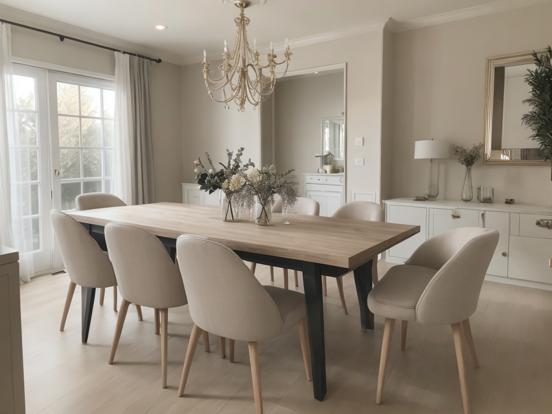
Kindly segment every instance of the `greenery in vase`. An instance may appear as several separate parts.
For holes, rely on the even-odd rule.
[[[522,116],[522,122],[532,130],[530,138],[538,144],[541,153],[545,160],[552,161],[552,48],[549,46],[544,53],[533,52],[533,56],[535,68],[528,70],[525,80],[530,88],[530,97],[523,101],[531,107],[530,111]]]
[[[454,153],[459,163],[465,167],[470,168],[482,158],[483,144],[479,143],[480,144],[476,144],[469,148],[456,145],[454,148]]]

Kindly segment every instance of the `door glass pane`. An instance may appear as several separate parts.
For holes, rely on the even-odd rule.
[[[34,111],[36,108],[35,85],[35,79],[27,76],[13,75],[12,79],[13,85],[13,93],[14,105],[16,110],[25,110]]]
[[[40,226],[39,217],[33,217],[32,220],[32,250],[36,250],[40,249]]]
[[[83,182],[83,193],[97,192],[101,192],[102,190],[102,182],[100,181],[94,181],[90,182]]]
[[[78,86],[73,84],[58,82],[57,85],[57,98],[58,114],[79,115],[79,101]]]
[[[37,150],[32,148],[20,148],[16,150],[16,168],[17,174],[16,181],[33,181],[38,180],[38,157]]]
[[[104,120],[104,146],[109,147],[113,147],[113,141],[114,125],[114,121],[112,120]]]
[[[81,116],[101,116],[101,106],[100,89],[98,88],[80,86],[81,112]]]
[[[15,127],[16,141],[18,145],[37,145],[37,128],[36,113],[30,112],[17,112],[15,120]]]
[[[58,116],[58,125],[59,145],[62,147],[79,147],[79,117]]]
[[[61,201],[62,205],[61,206],[62,210],[75,209],[75,198],[81,194],[81,182],[75,182],[73,183],[61,183]]]
[[[82,149],[83,174],[84,177],[101,177],[102,173],[101,166],[101,150],[92,150]]]
[[[114,117],[115,94],[113,90],[103,90],[103,107],[104,111],[103,115],[105,118],[109,118],[113,119]]]
[[[77,149],[60,149],[59,153],[60,167],[60,173],[62,178],[80,178],[80,151]]]
[[[112,172],[112,150],[106,150],[104,153],[104,176],[109,177],[111,176]]]
[[[82,122],[82,130],[83,146],[90,147],[102,147],[101,120],[83,118],[81,122]]]

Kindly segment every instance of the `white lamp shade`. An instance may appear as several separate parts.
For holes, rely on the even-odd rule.
[[[419,140],[415,142],[415,146],[414,159],[446,159],[450,157],[450,145],[448,142],[436,140]]]

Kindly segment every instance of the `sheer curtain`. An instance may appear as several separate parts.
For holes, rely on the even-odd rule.
[[[0,170],[0,243],[14,248],[19,251],[20,277],[22,281],[29,281],[31,276],[34,272],[33,257],[33,220],[32,215],[37,213],[39,202],[32,197],[32,181],[37,179],[38,172],[33,167],[31,161],[31,152],[25,147],[31,144],[30,140],[37,139],[16,130],[15,125],[15,102],[12,92],[12,67],[10,62],[11,50],[11,26],[0,22]]]
[[[130,204],[139,204],[151,202],[154,196],[151,120],[149,73],[149,62],[137,57],[115,52],[115,151],[114,174],[114,193]]]

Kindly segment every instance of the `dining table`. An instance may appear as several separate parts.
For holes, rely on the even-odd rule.
[[[310,346],[314,399],[322,401],[327,391],[322,276],[339,277],[353,271],[360,314],[360,325],[363,330],[374,329],[374,318],[367,305],[367,299],[372,287],[372,261],[388,249],[419,232],[420,226],[313,216],[274,214],[272,224],[268,226],[261,226],[249,221],[224,222],[219,208],[214,207],[165,202],[66,212],[85,227],[90,235],[106,250],[104,231],[106,225],[112,222],[127,224],[141,228],[157,236],[165,246],[174,261],[176,254],[176,239],[183,234],[199,235],[224,244],[233,250],[243,260],[302,272]],[[82,314],[82,342],[87,343],[96,289],[83,287]]]

